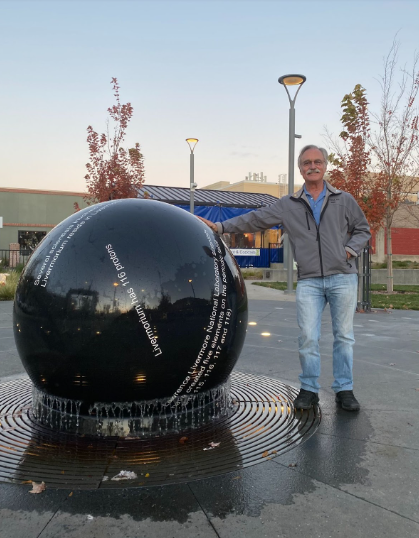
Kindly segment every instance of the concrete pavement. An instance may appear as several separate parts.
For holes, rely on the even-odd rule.
[[[330,315],[325,311],[322,326],[322,369],[320,403],[322,410],[322,421],[318,430],[308,441],[283,455],[258,465],[213,478],[176,485],[149,488],[87,491],[48,490],[38,495],[29,494],[30,486],[0,483],[0,538],[98,537],[127,538],[193,537],[246,538],[278,537],[411,538],[419,535],[419,311],[378,312],[355,315],[356,340],[354,371],[356,396],[363,406],[359,414],[346,413],[336,406],[330,386],[332,382],[331,329]],[[236,367],[238,371],[275,378],[293,386],[298,386],[297,328],[294,298],[278,291],[257,287],[247,282],[249,301],[249,320],[257,324],[249,326],[245,345]],[[25,374],[14,345],[11,325],[12,302],[2,302],[0,306],[0,382]]]

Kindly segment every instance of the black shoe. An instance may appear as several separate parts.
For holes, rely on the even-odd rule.
[[[314,404],[318,404],[319,400],[318,394],[304,389],[300,389],[300,391],[298,395],[294,401],[294,408],[299,409],[306,410],[312,408]]]
[[[349,411],[359,411],[360,407],[359,403],[356,399],[354,395],[352,390],[347,390],[345,391],[341,391],[337,393],[335,399],[336,403],[340,403],[342,408],[343,409]]]

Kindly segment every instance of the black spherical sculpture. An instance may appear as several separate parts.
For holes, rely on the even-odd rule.
[[[32,256],[23,273],[16,292],[14,307],[14,328],[17,347],[23,364],[36,388],[44,394],[82,402],[82,411],[96,402],[138,402],[164,398],[169,403],[185,396],[207,391],[223,384],[233,369],[243,345],[247,322],[247,301],[244,283],[235,260],[223,242],[203,223],[186,211],[164,203],[150,200],[127,199],[106,202],[86,208],[63,221],[46,236]]]

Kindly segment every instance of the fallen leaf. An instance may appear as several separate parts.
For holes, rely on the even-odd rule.
[[[186,436],[182,437],[179,440],[179,444],[184,444],[188,441],[188,437],[184,437]]]
[[[146,473],[145,476],[147,478],[151,475],[148,473]]]
[[[214,442],[210,442],[208,446],[209,447],[207,447],[203,449],[204,451],[213,449],[219,446],[220,444],[220,442],[216,443]]]
[[[115,476],[110,480],[114,481],[125,480],[129,480],[137,478],[137,474],[135,472],[127,471],[122,470]]]
[[[72,491],[69,495],[69,497],[73,496],[73,492]]]
[[[239,476],[237,476],[233,478],[233,480],[237,480],[242,478]]]
[[[29,491],[29,493],[39,494],[39,493],[43,492],[46,488],[46,486],[44,482],[38,483],[32,481],[32,490]]]
[[[270,453],[273,454],[277,454],[277,452],[278,451],[274,450]]]
[[[268,456],[269,454],[269,450],[268,452],[267,450],[263,452],[262,457],[264,457],[264,458]]]
[[[32,484],[32,480],[24,480],[26,481],[22,481],[21,484]],[[419,390],[419,389],[415,389],[418,390]]]

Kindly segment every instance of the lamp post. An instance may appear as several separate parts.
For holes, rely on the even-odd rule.
[[[288,169],[288,194],[292,196],[294,189],[294,171],[295,149],[295,138],[301,138],[301,136],[295,134],[295,101],[299,91],[306,80],[305,75],[293,74],[290,74],[279,77],[278,82],[283,85],[287,93],[290,105],[289,116],[289,146]],[[293,293],[293,257],[292,248],[289,240],[288,239],[287,254],[287,288],[286,293]],[[298,87],[293,99],[291,97],[287,86],[298,86]]]
[[[113,286],[114,286],[114,290],[113,307],[113,311],[115,311],[116,307],[116,290],[118,286],[118,283],[114,283]]]
[[[191,286],[193,293],[194,299],[195,297],[195,293],[193,285],[193,281],[194,280],[190,279],[188,281],[191,285]]]
[[[194,181],[194,149],[197,143],[198,143],[198,139],[194,138],[189,138],[185,140],[188,144],[190,149],[190,207],[190,212],[194,215],[194,192],[197,185]]]

